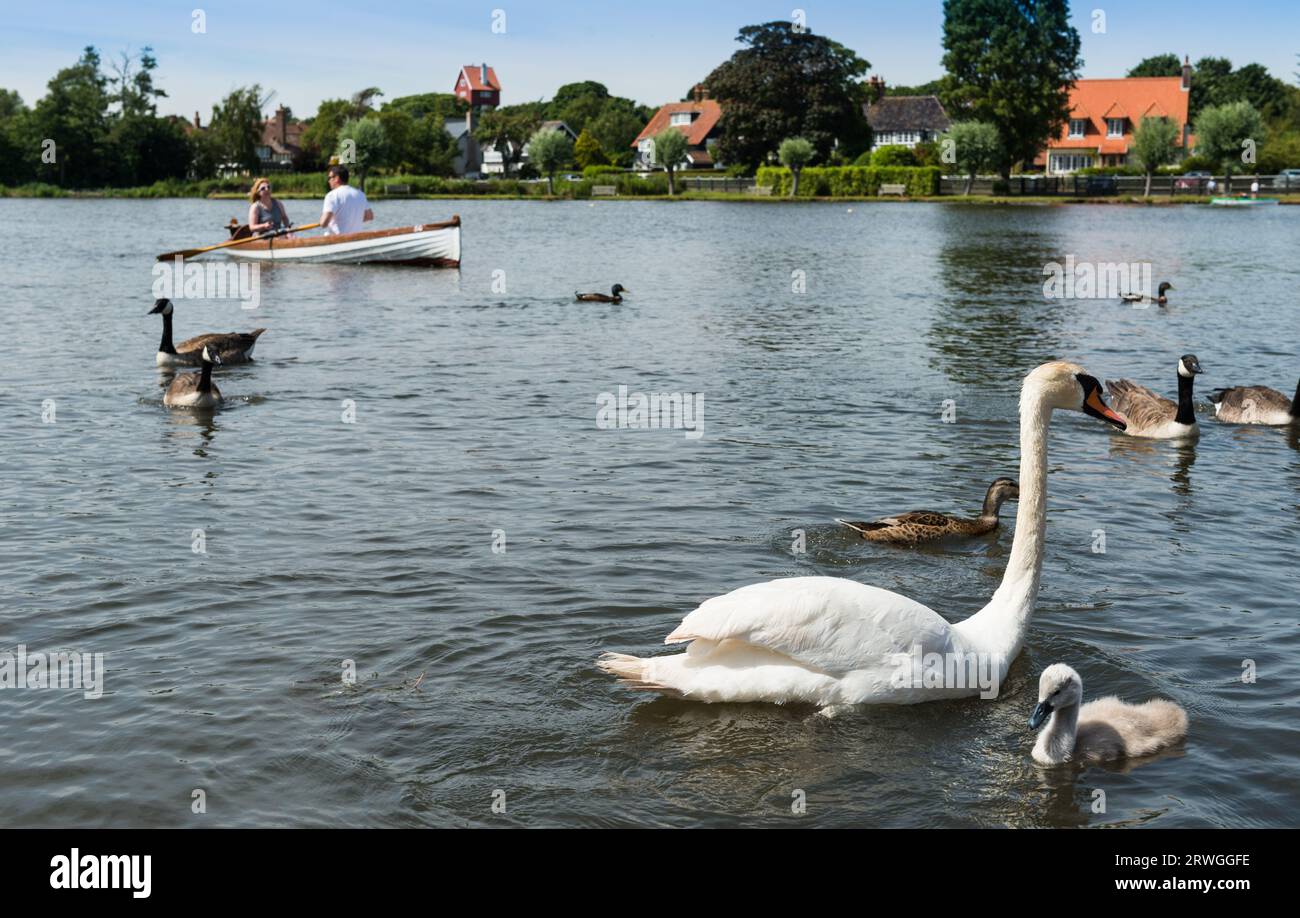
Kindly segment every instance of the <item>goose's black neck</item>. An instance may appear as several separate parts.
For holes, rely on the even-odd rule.
[[[198,387],[198,391],[202,393],[207,393],[211,391],[211,376],[213,364],[204,360],[201,364],[201,373]]]
[[[1298,382],[1296,391],[1290,409],[1290,413],[1293,418],[1300,418],[1300,382]]]
[[[172,316],[164,312],[162,316],[163,320],[163,329],[161,341],[159,347],[160,352],[168,354],[176,354],[172,337]]]
[[[1178,410],[1175,420],[1178,424],[1189,425],[1194,424],[1196,419],[1193,403],[1193,392],[1194,376],[1185,376],[1179,373],[1178,378],[1179,395],[1178,400]]]

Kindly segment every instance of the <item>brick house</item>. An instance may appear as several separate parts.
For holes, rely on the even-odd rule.
[[[670,103],[661,107],[631,144],[635,148],[634,169],[647,170],[655,167],[653,138],[670,127],[676,127],[686,135],[688,148],[681,167],[702,169],[721,168],[713,156],[713,148],[721,134],[719,123],[722,115],[722,109],[718,102],[711,100],[703,86],[696,85],[692,101]]]

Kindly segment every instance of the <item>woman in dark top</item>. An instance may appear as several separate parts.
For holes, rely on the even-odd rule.
[[[249,197],[251,202],[248,218],[248,228],[255,235],[285,228],[292,225],[281,203],[271,196],[271,186],[266,178],[259,178],[254,181]]]

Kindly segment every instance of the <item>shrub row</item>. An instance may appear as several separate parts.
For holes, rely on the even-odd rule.
[[[882,184],[905,184],[908,196],[929,196],[938,194],[941,171],[938,167],[890,167],[845,166],[841,167],[806,167],[801,171],[799,197],[869,197],[877,195]],[[758,170],[756,181],[758,185],[771,187],[774,194],[789,195],[794,180],[790,170],[784,167],[763,167]]]

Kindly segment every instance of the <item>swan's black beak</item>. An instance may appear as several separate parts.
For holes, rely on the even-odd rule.
[[[1029,719],[1029,725],[1031,729],[1036,729],[1046,720],[1053,710],[1052,705],[1048,702],[1044,701],[1040,701],[1033,711]]]
[[[1105,404],[1103,397],[1100,383],[1094,378],[1090,376],[1078,377],[1085,390],[1085,396],[1083,408],[1084,413],[1107,422],[1122,430],[1126,430],[1127,424],[1123,417],[1116,413]]]

